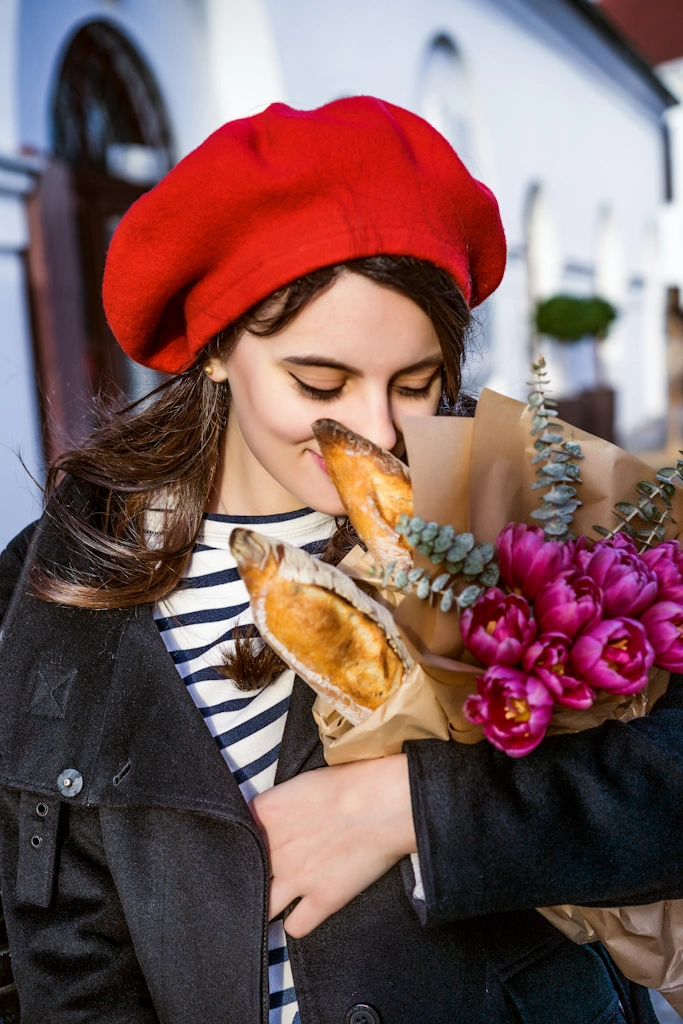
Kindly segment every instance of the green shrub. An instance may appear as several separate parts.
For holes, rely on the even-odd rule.
[[[595,337],[601,339],[606,336],[617,314],[616,308],[609,302],[597,296],[586,298],[560,294],[538,303],[535,312],[534,318],[536,331],[541,334],[547,335],[560,341],[573,342],[587,336]]]

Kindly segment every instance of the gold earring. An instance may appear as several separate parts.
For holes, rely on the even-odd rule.
[[[209,363],[207,363],[204,368],[206,374],[210,376],[214,373],[214,367]]]

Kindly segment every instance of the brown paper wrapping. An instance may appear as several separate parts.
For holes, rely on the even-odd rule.
[[[474,419],[422,417],[406,418],[403,424],[413,484],[415,515],[473,533],[478,542],[493,541],[508,522],[534,522],[529,513],[541,504],[543,493],[529,489],[536,477],[530,412],[524,404],[484,389]],[[481,729],[464,718],[463,703],[476,689],[476,676],[482,672],[463,648],[456,615],[440,614],[435,606],[411,596],[402,601],[389,591],[374,594],[385,604],[396,606],[395,617],[416,664],[398,691],[359,726],[353,726],[319,697],[313,705],[328,765],[398,753],[408,738],[452,738],[458,742],[475,743],[482,739]],[[538,910],[572,941],[583,943],[601,940],[627,978],[659,991],[683,1015],[683,899],[635,907],[599,909],[565,905]],[[617,500],[634,501],[639,480],[653,480],[653,470],[634,456],[597,437],[565,424],[564,438],[580,441],[584,456],[577,496],[582,502],[574,517],[573,532],[595,538],[594,523],[610,528],[617,522],[612,509]],[[629,697],[602,694],[589,711],[556,710],[548,734],[584,730],[614,718],[625,722],[646,714],[668,685],[669,673],[654,669],[646,692]],[[371,559],[357,548],[340,566],[364,587],[372,586]],[[672,512],[679,525],[667,524],[667,539],[683,537],[683,494],[677,489]],[[416,553],[415,563],[433,571],[430,561]]]

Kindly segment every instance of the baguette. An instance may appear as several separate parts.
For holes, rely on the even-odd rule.
[[[288,665],[353,724],[358,724],[398,689],[412,661],[389,612],[362,591],[341,570],[317,560],[304,551],[246,529],[237,528],[231,534],[230,547],[250,596],[254,621],[262,637]]]
[[[411,550],[404,537],[396,533],[395,526],[400,515],[413,516],[413,496],[408,467],[392,454],[332,419],[320,419],[312,425],[314,435],[320,447],[325,464],[353,526],[366,547],[383,569],[393,562],[397,570],[410,571],[413,563]]]

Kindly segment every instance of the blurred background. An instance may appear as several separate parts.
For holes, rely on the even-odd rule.
[[[569,420],[655,460],[683,445],[683,107],[683,1],[679,0],[326,0],[0,0],[0,542],[5,542],[39,511],[38,493],[16,457],[18,449],[38,482],[46,459],[93,424],[93,394],[117,391],[136,398],[153,384],[153,376],[127,360],[114,343],[101,310],[100,283],[108,240],[127,207],[218,125],[280,99],[305,109],[355,92],[374,94],[423,114],[450,140],[470,168],[499,198],[510,247],[508,270],[499,292],[479,311],[471,345],[468,387],[489,386],[523,398],[529,357],[542,350],[548,358],[561,412]]]
[[[372,93],[422,114],[450,140],[471,170],[498,195],[511,251],[503,285],[479,313],[470,355],[468,386],[474,390],[486,385],[522,399],[530,356],[542,351],[547,356],[563,416],[656,461],[671,457],[683,443],[683,51],[683,0],[205,0],[0,0],[0,543],[4,543],[40,511],[39,495],[16,455],[40,483],[46,460],[93,425],[93,395],[122,392],[132,399],[143,394],[155,380],[123,356],[109,332],[100,306],[100,284],[108,240],[127,207],[217,126],[280,99],[306,109],[352,93]],[[661,1021],[681,1020],[660,1002]]]

